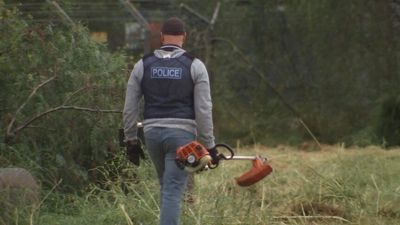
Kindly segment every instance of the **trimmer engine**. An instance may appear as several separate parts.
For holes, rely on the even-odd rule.
[[[177,149],[177,155],[176,162],[178,166],[182,169],[184,169],[189,172],[195,172],[202,169],[208,165],[211,161],[211,157],[209,154],[208,150],[202,145],[196,141],[194,141],[190,143]]]

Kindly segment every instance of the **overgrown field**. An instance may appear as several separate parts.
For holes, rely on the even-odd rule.
[[[194,193],[195,203],[185,203],[182,216],[183,224],[197,225],[266,224],[319,224],[328,225],[338,224],[395,225],[400,224],[400,149],[384,150],[373,147],[362,149],[346,149],[339,147],[326,147],[321,151],[302,151],[285,147],[271,149],[259,146],[239,150],[240,154],[248,155],[259,154],[268,155],[275,172],[254,186],[247,188],[238,187],[234,182],[234,178],[250,168],[251,164],[244,161],[222,162],[219,168],[196,175],[196,187]],[[49,225],[95,225],[103,225],[119,224],[124,225],[157,224],[158,209],[158,186],[151,165],[148,164],[137,169],[138,182],[131,182],[120,179],[109,180],[107,190],[91,187],[83,196],[58,194],[54,192],[43,193],[45,199],[32,220],[32,224]]]

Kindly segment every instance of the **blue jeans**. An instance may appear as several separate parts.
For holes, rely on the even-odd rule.
[[[146,143],[146,147],[148,151],[157,173],[160,185],[160,225],[178,225],[180,220],[182,195],[185,189],[187,177],[187,172],[177,167],[175,161],[177,148],[191,142],[191,141],[195,140],[195,135],[184,130],[180,129],[157,127],[149,130],[144,134]]]

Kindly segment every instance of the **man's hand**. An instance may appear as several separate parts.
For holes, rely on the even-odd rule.
[[[136,140],[131,140],[127,142],[127,156],[129,160],[130,161],[134,164],[138,166],[140,165],[140,158],[145,159],[145,156],[143,151],[141,141],[138,139],[134,139]]]

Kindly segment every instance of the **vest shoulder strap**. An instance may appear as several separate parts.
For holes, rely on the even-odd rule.
[[[190,70],[190,68],[194,59],[195,59],[195,57],[191,55],[190,54],[185,52],[186,53],[184,53],[179,57],[176,59],[179,61],[189,70]]]
[[[142,58],[144,68],[145,67],[146,67],[157,61],[158,59],[153,52],[151,53],[149,53],[145,55]]]
[[[196,57],[189,53],[185,52],[182,54],[184,55],[193,61]]]
[[[142,57],[143,60],[154,55],[154,52],[151,52],[146,54]]]

